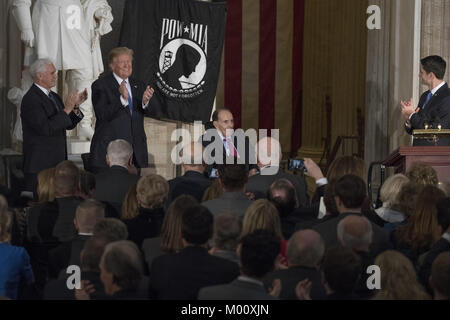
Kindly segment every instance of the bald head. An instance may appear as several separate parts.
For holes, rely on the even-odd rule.
[[[302,230],[293,234],[289,240],[287,246],[287,258],[290,266],[299,266],[308,267],[312,268],[317,266],[320,262],[323,256],[325,250],[325,246],[320,234],[313,230]]]
[[[86,200],[79,205],[76,210],[75,221],[75,226],[79,233],[93,233],[94,227],[97,222],[104,218],[104,205],[98,201],[91,199]]]
[[[278,167],[281,161],[282,157],[282,153],[281,146],[278,140],[270,137],[265,137],[260,139],[255,147],[258,160],[258,166],[261,168],[269,165]]]
[[[373,232],[372,231],[372,226],[367,218],[355,215],[350,215],[341,220],[338,224],[337,228],[337,232],[338,240],[342,246],[350,248],[357,251],[364,251],[368,252],[372,239]]]

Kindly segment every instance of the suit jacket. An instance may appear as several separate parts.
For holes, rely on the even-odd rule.
[[[313,230],[317,231],[322,237],[324,241],[326,249],[334,245],[338,244],[337,235],[337,226],[340,221],[346,217],[350,215],[357,215],[361,216],[361,214],[353,213],[342,213],[337,216],[327,221],[321,223],[313,227]],[[370,256],[375,257],[380,253],[391,248],[391,245],[387,233],[380,227],[371,221],[373,233],[373,238],[372,243],[370,247]]]
[[[90,167],[106,168],[106,150],[109,142],[118,139],[123,139],[129,142],[133,148],[136,167],[141,168],[148,167],[148,161],[147,140],[143,124],[144,114],[148,114],[150,105],[144,110],[142,107],[142,97],[145,90],[145,84],[138,80],[130,77],[129,82],[131,87],[133,103],[133,112],[130,116],[130,111],[128,107],[123,106],[120,99],[119,84],[111,73],[95,81],[92,85],[92,100],[96,118],[95,132],[91,143],[90,154]]]
[[[83,115],[79,117],[72,111],[68,116],[64,111],[64,104],[60,97],[55,93],[53,93],[58,105],[58,110],[52,100],[39,88],[34,83],[23,97],[21,107],[21,115],[23,135],[23,148],[24,160],[23,169],[25,173],[38,173],[42,170],[56,166],[60,162],[67,159],[66,130],[70,130],[76,127],[77,123],[82,119]]]
[[[211,180],[207,178],[201,173],[194,171],[187,171],[183,176],[175,178],[169,181],[169,191],[167,203],[167,206],[179,196],[184,194],[192,196],[200,202],[202,201],[203,195],[205,191],[211,184]]]
[[[285,172],[280,168],[268,167],[262,169],[260,173],[257,174],[250,177],[246,186],[246,191],[254,193],[257,199],[263,198],[267,198],[267,194],[270,188],[270,185],[277,180],[282,179],[287,179],[294,185],[299,202],[301,206],[305,206],[309,204],[309,199],[307,193],[307,188],[306,181],[303,175],[293,175]],[[272,175],[270,173],[271,168],[276,173]]]
[[[222,285],[206,287],[201,289],[198,296],[198,300],[275,300],[277,299],[268,294],[264,286],[251,282],[242,280],[239,278],[230,283]]]
[[[209,209],[212,214],[216,216],[222,213],[235,213],[242,219],[248,208],[252,203],[243,192],[224,192],[219,198],[200,203],[204,206]]]
[[[204,287],[221,284],[228,283],[234,280],[239,274],[239,268],[237,264],[227,260],[210,255],[205,248],[197,246],[190,246],[185,248],[178,253],[161,256],[155,259],[152,265],[150,273],[150,298],[161,300],[193,300],[197,299],[199,290]]]
[[[75,291],[67,288],[66,279],[56,279],[48,282],[45,287],[44,292],[44,300],[75,300]],[[100,273],[94,272],[87,272],[81,271],[81,280],[89,280],[91,284],[94,284],[95,292],[91,294],[91,300],[98,300],[109,299],[109,297],[105,294],[103,285],[100,278]]]
[[[440,123],[442,125],[442,129],[450,129],[450,90],[447,84],[444,84],[431,98],[427,104],[425,105],[429,90],[422,94],[418,106],[419,110],[417,113],[413,114],[410,120],[411,124],[411,128],[406,127],[407,134],[412,134],[414,129],[425,129],[425,123],[436,126]],[[433,146],[434,143],[421,139],[414,139],[413,146]],[[439,146],[450,146],[450,138],[441,138],[438,143]]]
[[[54,199],[58,206],[58,215],[55,222],[53,230],[53,234],[59,241],[63,242],[72,240],[76,237],[77,233],[74,225],[74,221],[76,209],[83,199],[75,197],[67,197],[61,198]]]
[[[217,165],[221,163],[221,164],[231,163],[241,163],[238,161],[243,161],[247,166],[248,170],[257,169],[255,153],[254,149],[250,142],[249,138],[239,131],[235,132],[231,138],[240,158],[236,161],[231,157],[227,157],[225,146],[216,129],[209,129],[201,138],[201,142],[208,156],[207,163],[205,170],[205,175],[210,176],[213,169],[217,169]],[[216,151],[218,152],[216,156]]]
[[[280,279],[281,283],[281,291],[278,299],[287,300],[297,300],[295,290],[297,283],[307,278],[312,282],[311,294],[312,300],[325,299],[326,294],[321,279],[321,274],[317,269],[298,266],[292,266],[287,269],[274,271],[265,277],[264,282],[267,288],[271,287],[274,279]]]
[[[122,221],[126,224],[128,231],[128,240],[133,241],[140,249],[144,240],[144,239],[151,238],[159,236],[161,229],[162,223],[164,216],[164,210],[161,208],[151,209],[139,208],[139,214],[132,219]]]
[[[130,187],[137,183],[139,179],[138,175],[130,174],[126,168],[119,166],[113,166],[104,170],[95,176],[96,183],[96,187],[93,196],[93,198],[103,202],[107,202],[116,207],[120,208]],[[119,210],[120,215],[121,210]]]

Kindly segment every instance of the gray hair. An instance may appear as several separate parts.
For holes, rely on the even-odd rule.
[[[342,246],[354,249],[367,246],[367,247],[371,245],[373,233],[372,226],[370,222],[367,218],[358,216],[347,216],[338,223],[337,230],[337,237]],[[362,222],[366,227],[362,226]]]
[[[239,243],[241,232],[242,227],[241,222],[237,215],[233,214],[226,213],[222,213],[214,218],[214,232],[213,241],[216,248],[228,251],[234,251]]]
[[[114,281],[122,290],[136,290],[143,275],[143,263],[138,247],[132,242],[127,240],[123,240],[110,243],[106,246],[102,258],[102,262],[103,268],[114,276]]]
[[[92,232],[96,223],[102,219],[104,219],[105,211],[105,206],[100,202],[96,200],[92,199],[87,199],[79,204],[76,210],[75,218],[77,222],[79,228],[79,232],[90,233]]]
[[[107,150],[107,154],[111,166],[116,165],[122,166],[126,166],[129,160],[133,153],[133,149],[129,142],[125,140],[121,139],[116,140],[112,141],[108,144]]]
[[[99,221],[95,224],[93,232],[94,236],[101,236],[106,238],[110,241],[114,241],[125,240],[128,238],[128,231],[127,227],[121,220],[114,218],[106,218]]]
[[[296,266],[310,267],[311,268],[318,266],[320,262],[323,257],[325,250],[325,245],[323,240],[319,233],[313,230],[302,230],[298,231],[292,235],[288,242],[286,250],[286,254],[288,259],[289,265]]]
[[[33,79],[34,80],[35,80],[37,73],[41,73],[46,71],[46,67],[49,65],[53,64],[53,63],[50,59],[44,58],[40,58],[42,59],[38,59],[30,66],[29,71]]]

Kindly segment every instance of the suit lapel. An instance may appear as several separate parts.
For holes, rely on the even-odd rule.
[[[54,115],[57,111],[54,104],[50,98],[38,87],[33,83],[32,87],[36,94],[37,95],[38,95],[43,102],[45,104],[43,104],[46,114],[50,116],[50,115]]]

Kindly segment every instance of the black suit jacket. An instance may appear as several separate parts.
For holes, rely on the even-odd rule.
[[[414,130],[425,128],[425,123],[436,126],[441,123],[442,129],[450,129],[450,90],[447,84],[444,84],[431,98],[428,103],[424,106],[429,92],[429,90],[422,94],[418,105],[419,111],[412,116],[410,120],[411,124],[411,128],[406,127],[406,131],[410,134],[412,134]],[[413,146],[433,146],[434,143],[421,139],[414,139]],[[450,146],[450,138],[441,138],[437,144],[441,146]]]
[[[239,268],[236,263],[210,255],[205,248],[197,246],[191,246],[185,248],[177,254],[173,254],[161,256],[155,259],[152,265],[150,273],[150,298],[162,300],[193,300],[197,299],[198,293],[201,288],[208,286],[223,284],[233,281],[239,274]]]
[[[187,171],[183,176],[175,178],[169,181],[169,191],[167,203],[167,206],[180,195],[190,195],[194,197],[199,203],[202,202],[203,195],[205,191],[211,184],[211,180],[207,178],[201,173],[194,171]]]
[[[66,130],[70,130],[76,127],[77,123],[81,120],[82,116],[78,117],[73,111],[68,116],[64,111],[64,104],[60,97],[55,93],[53,93],[58,105],[58,110],[52,100],[39,88],[34,83],[23,97],[21,107],[21,115],[23,135],[23,146],[24,162],[23,169],[25,173],[38,173],[42,170],[56,166],[60,162],[67,159]]]
[[[200,290],[198,297],[198,300],[239,300],[237,301],[246,300],[276,300],[276,298],[269,295],[265,288],[261,285],[247,281],[242,281],[239,278],[228,284],[206,287]]]
[[[150,105],[144,110],[142,107],[142,97],[145,90],[145,84],[138,80],[130,77],[129,82],[131,87],[133,103],[133,112],[130,116],[130,111],[128,107],[123,106],[120,99],[119,84],[111,73],[95,81],[92,85],[92,98],[96,119],[95,132],[91,143],[90,154],[90,166],[98,168],[106,168],[106,150],[109,142],[118,139],[123,139],[129,142],[133,148],[136,167],[141,168],[148,167],[148,156],[146,136],[143,125],[144,115],[149,112]]]
[[[75,300],[75,290],[71,290],[67,288],[66,279],[56,279],[48,282],[44,290],[44,300]],[[81,271],[81,280],[87,280],[94,285],[95,291],[89,296],[93,300],[100,300],[111,299],[104,293],[104,287],[102,283],[100,278],[100,274],[96,272],[87,272]]]
[[[234,161],[229,156],[227,160],[226,150],[224,144],[219,135],[216,128],[208,130],[201,138],[201,142],[205,150],[206,154],[211,156],[211,158],[205,160],[212,163],[207,163],[205,170],[205,175],[209,177],[213,168],[216,169],[218,163],[226,164],[229,160],[229,163],[239,163],[241,161],[247,165],[248,170],[257,169],[256,158],[254,149],[250,142],[249,138],[243,134],[244,133],[237,129],[231,138],[241,160]]]

